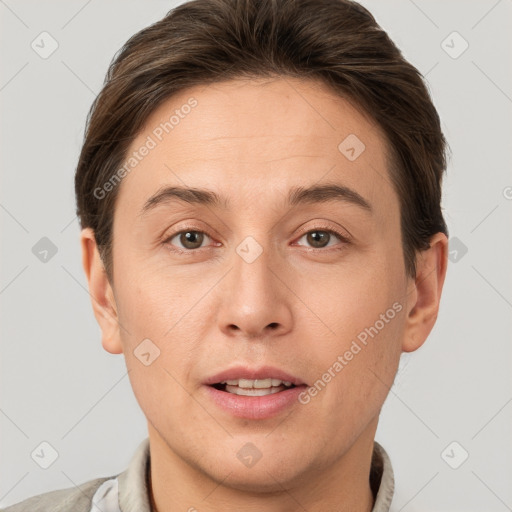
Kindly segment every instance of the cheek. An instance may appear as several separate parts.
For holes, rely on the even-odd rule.
[[[362,401],[380,406],[392,383],[400,357],[405,321],[405,284],[401,269],[391,269],[384,259],[376,258],[373,263],[350,268],[350,272],[341,270],[337,275],[321,276],[315,280],[315,286],[304,287],[301,293],[308,297],[311,308],[316,310],[322,322],[322,330],[325,334],[319,337],[313,356],[317,381],[319,389],[328,388],[324,403],[343,414],[349,409],[360,407]],[[304,325],[311,332],[311,326]]]
[[[306,298],[305,304],[322,325],[323,336],[334,340],[334,344],[327,342],[328,346],[342,345],[337,348],[343,348],[343,343],[354,338],[361,332],[378,322],[377,327],[382,327],[380,320],[382,313],[386,316],[384,320],[387,331],[389,325],[397,322],[388,322],[388,317],[393,321],[398,308],[392,304],[403,301],[406,291],[406,286],[402,270],[391,266],[385,257],[375,254],[369,254],[357,264],[342,265],[315,272],[314,279],[303,277],[295,280],[297,295]],[[309,320],[314,317],[308,315]]]
[[[181,383],[187,382],[199,350],[201,341],[204,337],[204,330],[211,324],[207,319],[207,312],[201,299],[212,285],[210,280],[192,282],[191,279],[158,269],[158,272],[147,266],[137,275],[127,272],[131,277],[119,285],[118,311],[119,321],[122,326],[120,330],[127,367],[142,379],[148,379],[147,385],[158,386],[158,382],[163,382],[166,387],[166,382],[174,377]],[[146,360],[154,360],[150,367],[160,368],[160,372],[145,372],[143,355],[149,352],[150,356],[145,356]],[[175,395],[174,383],[171,383]]]
[[[404,322],[404,309],[397,311],[401,307],[396,302],[390,305],[384,300],[372,309],[368,308],[361,314],[361,305],[345,309],[345,323],[339,323],[336,338],[320,343],[321,353],[316,353],[312,359],[315,363],[315,372],[314,381],[303,398],[303,403],[309,401],[315,416],[324,426],[323,430],[332,445],[344,446],[348,439],[354,440],[378,415],[393,383],[400,357]],[[382,321],[380,314],[385,315]]]
[[[195,294],[194,290],[187,287],[178,276],[172,278],[169,272],[160,272],[143,265],[133,265],[118,275],[130,276],[118,284],[118,310],[119,320],[130,334],[126,339],[136,338],[131,341],[135,342],[141,337],[153,337],[156,341],[164,338],[166,333],[170,333],[185,315],[190,308],[189,303],[193,298]],[[126,330],[122,334],[126,337]]]
[[[141,408],[152,424],[162,429],[171,428],[177,433],[182,427],[172,419],[180,416],[180,411],[186,411],[190,398],[185,389],[189,390],[188,381],[190,372],[193,367],[197,346],[195,340],[200,339],[191,309],[195,293],[181,293],[176,285],[171,286],[163,279],[153,279],[149,276],[138,281],[133,280],[125,284],[123,292],[124,299],[119,310],[120,321],[125,328],[121,332],[125,360],[134,394]]]

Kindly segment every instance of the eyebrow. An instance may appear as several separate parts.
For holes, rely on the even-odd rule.
[[[313,185],[309,187],[294,187],[290,189],[288,197],[288,203],[292,206],[297,206],[303,204],[308,204],[323,203],[333,201],[340,201],[355,205],[371,213],[372,209],[371,204],[357,192],[345,186],[337,184],[323,184],[321,185]],[[229,208],[229,199],[220,196],[215,192],[211,190],[176,186],[168,186],[160,189],[146,201],[141,211],[142,215],[162,204],[166,204],[174,200],[182,201],[191,204],[195,204],[227,209]]]

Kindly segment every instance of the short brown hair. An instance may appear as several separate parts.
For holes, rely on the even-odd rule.
[[[113,278],[112,255],[114,207],[119,187],[113,187],[105,197],[98,198],[96,193],[123,165],[128,148],[150,115],[170,96],[192,86],[240,78],[283,76],[320,80],[341,96],[348,98],[374,120],[386,135],[391,154],[390,177],[400,200],[402,240],[406,271],[414,278],[416,252],[428,248],[431,236],[438,232],[448,233],[441,209],[441,183],[446,164],[446,142],[441,130],[439,117],[419,71],[409,63],[367,10],[351,0],[192,0],[173,9],[162,19],[131,37],[115,56],[109,67],[103,88],[93,103],[87,118],[84,140],[75,176],[77,211],[82,228],[92,227],[109,280]]]

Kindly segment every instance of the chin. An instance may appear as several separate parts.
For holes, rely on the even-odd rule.
[[[261,455],[260,459],[246,466],[238,457],[226,459],[226,453],[220,455],[213,460],[210,468],[202,468],[213,479],[226,487],[246,492],[260,493],[274,493],[281,492],[299,479],[308,470],[304,465],[304,458],[299,459],[302,463],[300,469],[294,460],[282,456],[277,448],[273,451],[269,450],[270,456]]]
[[[293,481],[293,476],[288,472],[284,475],[274,472],[273,468],[267,469],[261,467],[259,471],[253,468],[249,470],[239,469],[235,470],[221,483],[226,487],[249,493],[260,494],[265,494],[282,493],[284,488],[287,488],[290,481]]]

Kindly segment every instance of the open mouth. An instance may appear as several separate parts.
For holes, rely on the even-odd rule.
[[[268,378],[254,380],[244,379],[226,380],[212,385],[212,387],[218,390],[233,394],[244,396],[264,396],[281,392],[296,387],[292,382]]]
[[[205,379],[204,385],[208,398],[222,410],[233,417],[255,420],[269,419],[283,413],[298,404],[298,394],[308,386],[301,379],[277,368],[267,367],[256,369],[251,369],[247,367],[238,367],[229,369]]]

